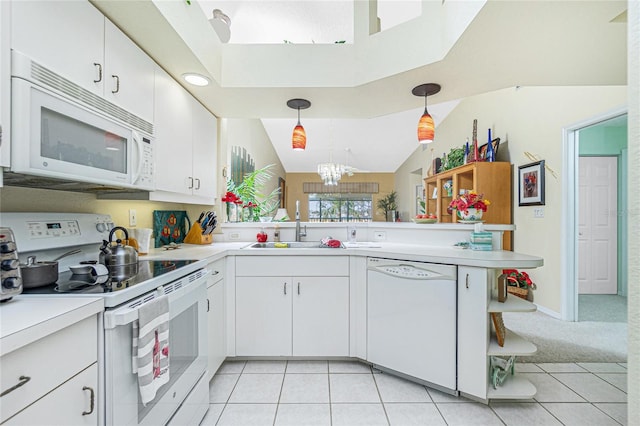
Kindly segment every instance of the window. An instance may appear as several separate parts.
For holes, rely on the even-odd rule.
[[[309,222],[368,222],[372,221],[372,194],[367,194],[313,193],[309,195]]]

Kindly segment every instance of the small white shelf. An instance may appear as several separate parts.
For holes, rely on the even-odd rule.
[[[533,312],[537,310],[537,306],[528,301],[518,297],[510,294],[504,302],[499,302],[494,299],[489,302],[488,312]]]
[[[537,347],[532,343],[526,340],[514,332],[507,329],[504,341],[504,347],[499,346],[494,332],[491,333],[491,337],[487,354],[495,356],[510,356],[514,355],[519,356],[526,356],[534,354],[537,350]]]
[[[534,397],[537,391],[534,385],[528,380],[518,375],[514,375],[508,377],[503,384],[496,389],[495,390],[491,384],[488,386],[487,397],[489,399],[530,399]]]

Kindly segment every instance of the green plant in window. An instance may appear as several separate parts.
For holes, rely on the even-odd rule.
[[[279,198],[280,190],[279,186],[275,188],[268,194],[264,194],[264,190],[267,183],[274,175],[270,169],[275,165],[270,164],[245,175],[245,176],[240,184],[236,185],[232,180],[227,180],[227,191],[236,195],[242,202],[243,215],[249,221],[259,221],[260,216],[271,216],[278,207],[280,202]]]
[[[383,213],[386,219],[388,211],[397,210],[397,205],[396,200],[397,194],[394,190],[382,198],[377,201],[376,205],[379,210]]]

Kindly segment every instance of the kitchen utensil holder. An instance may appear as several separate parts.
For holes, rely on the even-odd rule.
[[[209,234],[203,235],[203,230],[199,223],[195,222],[187,234],[184,239],[184,243],[204,245],[208,244],[212,244],[213,240],[213,235]]]

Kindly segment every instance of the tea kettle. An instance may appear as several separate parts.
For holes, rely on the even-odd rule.
[[[110,232],[109,237],[109,241],[103,240],[103,244],[100,248],[99,262],[108,267],[116,267],[135,264],[137,265],[138,261],[138,254],[133,247],[123,244],[123,240],[119,239],[114,242],[112,241],[114,233],[118,230],[122,230],[125,236],[125,240],[129,239],[127,230],[123,227],[114,227]]]

